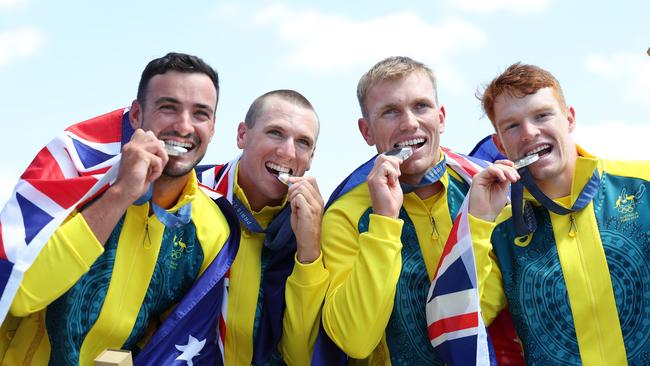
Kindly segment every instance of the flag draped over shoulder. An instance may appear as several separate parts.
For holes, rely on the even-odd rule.
[[[290,222],[291,212],[290,205],[287,204],[273,219],[264,230],[258,229],[265,234],[264,248],[269,254],[268,262],[263,272],[260,285],[262,293],[259,325],[253,343],[253,364],[263,364],[268,361],[277,349],[282,333],[282,323],[285,307],[285,294],[286,282],[293,269],[296,246],[296,242]],[[251,221],[256,221],[252,214],[234,195],[234,183],[239,156],[225,165],[196,167],[199,180],[205,185],[214,189],[228,199],[233,204],[242,224],[249,225]],[[226,335],[227,295],[226,290],[222,307],[220,323],[224,330],[222,334]],[[223,349],[223,338],[219,346]]]
[[[429,337],[432,345],[447,365],[490,365],[493,361],[490,357],[487,334],[481,315],[477,275],[468,219],[468,193],[454,222],[450,235],[444,248],[427,297],[426,311]]]
[[[495,145],[493,140],[492,135],[488,135],[476,144],[476,145],[472,150],[469,155],[476,158],[484,160],[489,162],[493,162],[497,160],[503,160],[508,158],[500,152]]]
[[[71,212],[92,197],[107,188],[117,177],[122,143],[129,141],[133,131],[130,124],[127,109],[120,109],[110,113],[76,124],[68,128],[40,151],[22,175],[9,199],[0,213],[0,290],[2,294],[0,298],[0,320],[4,321],[23,276],[53,233]]]
[[[465,319],[456,317],[449,318],[444,316],[445,309],[438,309],[442,304],[438,295],[432,298],[430,290],[426,307],[427,321],[429,328],[429,337],[434,347],[442,359],[449,365],[491,364],[488,341],[480,314],[480,304],[477,285],[477,277],[475,268],[462,267],[457,271],[447,271],[449,264],[441,268],[439,263],[438,271],[432,283],[432,290],[437,282],[439,288],[445,287],[453,289],[454,285],[462,282],[465,286],[469,285],[475,291],[468,291],[466,297],[459,299],[464,304],[455,304],[456,307],[471,308],[476,315],[477,323],[469,327]],[[459,154],[443,147],[447,165],[462,177],[467,184],[471,184],[472,177],[489,164],[485,161]],[[345,357],[327,336],[321,326],[314,353],[313,365],[322,365],[345,364]],[[359,167],[344,180],[334,191],[326,205],[326,209],[339,198],[366,180],[374,165],[375,156]],[[440,331],[440,324],[447,324],[456,330],[467,329],[467,338],[465,344],[445,342],[451,335],[444,328],[438,337],[432,338],[432,330]],[[447,254],[454,248],[450,246],[450,240],[446,244],[440,263],[451,260],[453,256]],[[462,207],[461,211],[457,217],[450,236],[454,236],[454,230],[458,230],[458,223],[463,220],[467,226],[467,215],[463,216]],[[463,258],[475,263],[471,241],[463,254]],[[466,213],[467,200],[463,204]],[[468,352],[469,349],[475,349],[475,353]]]
[[[216,257],[155,333],[145,346],[137,355],[134,361],[134,365],[191,365],[195,363],[199,365],[225,365],[225,359],[223,344],[225,333],[225,310],[227,306],[228,271],[236,256],[239,246],[240,232],[238,219],[230,203],[220,194],[208,187],[201,185],[200,188],[217,204],[227,220],[230,230],[230,236]]]
[[[22,175],[11,196],[0,214],[0,288],[2,292],[0,299],[0,318],[4,320],[24,274],[57,228],[72,212],[105,190],[117,178],[122,146],[130,140],[134,131],[131,126],[127,109],[120,109],[97,117],[72,125],[40,151]],[[135,360],[139,364],[191,364],[193,360],[209,360],[210,365],[224,362],[212,342],[201,353],[198,346],[204,346],[207,340],[218,338],[219,331],[214,323],[208,322],[207,317],[219,315],[210,304],[221,304],[226,280],[224,276],[236,254],[239,242],[239,226],[228,202],[218,194],[205,187],[200,187],[220,207],[230,225],[231,236],[217,256],[189,292],[164,322]],[[201,333],[190,326],[201,325]]]

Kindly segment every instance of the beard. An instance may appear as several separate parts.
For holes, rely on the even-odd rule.
[[[176,162],[174,157],[170,157],[170,159],[164,169],[162,174],[168,177],[172,178],[176,178],[181,177],[186,175],[194,169],[202,159],[205,154],[205,150],[200,156],[196,156],[192,161],[186,163]]]

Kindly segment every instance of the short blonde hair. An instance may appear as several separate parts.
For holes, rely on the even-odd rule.
[[[389,80],[399,80],[413,73],[421,73],[425,75],[431,80],[434,92],[434,99],[437,105],[438,103],[436,78],[430,68],[422,63],[405,56],[393,56],[384,59],[376,64],[367,72],[362,76],[358,83],[357,90],[357,97],[359,102],[363,117],[368,118],[368,112],[366,102],[368,92],[374,85]]]

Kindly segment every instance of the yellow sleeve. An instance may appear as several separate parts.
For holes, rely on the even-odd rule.
[[[45,245],[30,268],[26,271],[10,310],[14,316],[23,317],[41,310],[65,293],[69,289],[87,272],[98,257],[104,252],[104,248],[98,241],[81,214],[77,213],[59,227]]]
[[[230,234],[230,228],[227,220],[217,204],[210,198],[202,192],[199,192],[196,199],[192,203],[192,220],[195,224],[197,237],[200,241],[204,256],[200,272],[201,275],[212,262],[223,247]]]
[[[356,219],[348,219],[344,209],[332,207],[325,214],[323,222],[323,233],[321,238],[325,265],[331,275],[331,282],[325,301],[322,319],[325,330],[334,343],[351,357],[362,359],[368,357],[379,343],[383,336],[393,308],[396,288],[402,266],[400,236],[403,224],[402,220],[371,214],[368,232],[358,234]]]
[[[469,222],[475,257],[479,287],[479,292],[482,314],[486,326],[489,326],[499,313],[506,305],[506,300],[502,282],[502,275],[495,256],[490,239],[493,231],[495,227],[495,223],[482,220],[469,214]]]
[[[294,256],[294,266],[292,274],[287,279],[285,291],[285,300],[286,306],[283,321],[283,331],[279,346],[284,360],[289,365],[309,365],[310,363],[320,323],[322,305],[329,282],[329,273],[323,266],[322,252],[317,260],[308,264],[301,264]]]

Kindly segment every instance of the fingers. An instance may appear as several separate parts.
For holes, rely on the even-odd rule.
[[[130,141],[122,147],[119,175],[114,185],[119,185],[124,192],[130,197],[136,199],[146,192],[152,182],[162,175],[165,166],[168,160],[168,156],[164,149],[164,143],[157,139],[153,132],[137,129],[133,134]]]
[[[138,128],[132,136],[131,140],[124,146],[122,154],[122,164],[130,166],[138,161],[142,161],[146,163],[147,167],[146,182],[154,182],[161,175],[168,160],[168,156],[164,148],[164,142],[158,140],[153,131],[144,131]]]
[[[313,215],[322,215],[324,203],[315,178],[313,177],[292,177],[289,181],[293,184],[289,187],[287,198],[294,210],[304,209]]]
[[[401,174],[400,168],[401,160],[394,156],[377,155],[373,168],[368,176],[369,185],[380,184],[386,184],[390,187],[399,186],[399,178]]]
[[[496,162],[492,165],[483,170],[477,177],[479,182],[484,184],[497,182],[502,184],[505,183],[513,183],[517,182],[520,178],[519,174],[514,167],[514,163],[508,160],[501,160]]]

